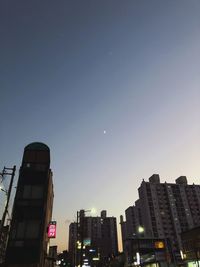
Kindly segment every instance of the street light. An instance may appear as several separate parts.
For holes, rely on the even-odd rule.
[[[85,214],[87,212],[91,213],[92,215],[96,214],[96,209],[94,208],[92,208],[88,210],[82,209],[78,212],[80,213],[83,212]]]
[[[90,210],[91,214],[94,214],[92,215],[96,214],[96,210],[97,209],[93,208]]]
[[[138,233],[140,234],[144,233],[144,229],[145,230],[143,226],[139,226],[138,229]]]

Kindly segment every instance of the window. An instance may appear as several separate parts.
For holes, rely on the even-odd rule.
[[[31,195],[31,186],[29,185],[25,185],[23,191],[23,198],[32,198],[30,197]]]
[[[45,171],[47,169],[47,165],[45,164],[36,164],[35,167],[36,170],[39,171]]]
[[[27,238],[34,239],[38,237],[39,233],[40,223],[40,221],[36,221],[37,220],[33,221],[29,221],[26,225],[26,227],[25,238]]]
[[[41,186],[32,186],[32,198],[37,199],[41,199],[43,195],[43,187]]]
[[[16,237],[19,239],[25,238],[24,237],[25,227],[25,223],[23,220],[22,222],[18,222],[17,231]]]
[[[25,221],[19,221],[16,223],[16,227],[15,231],[12,232],[12,239],[34,239],[38,238],[40,229],[40,221],[38,220],[29,220]]]
[[[17,241],[13,242],[13,245],[16,247],[23,247],[24,246],[24,242],[22,241]]]
[[[48,163],[49,161],[49,152],[47,151],[37,151],[36,156],[36,162],[41,163]]]
[[[23,189],[23,193],[22,195],[24,199],[41,199],[43,196],[43,187],[40,185],[25,185]]]

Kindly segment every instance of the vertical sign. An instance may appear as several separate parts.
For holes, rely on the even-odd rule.
[[[56,238],[56,221],[52,221],[49,223],[48,230],[48,237],[51,238]]]

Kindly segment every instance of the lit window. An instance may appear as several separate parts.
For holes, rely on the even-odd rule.
[[[156,241],[155,244],[155,248],[159,248],[158,249],[166,247],[165,246],[165,245],[163,241]]]

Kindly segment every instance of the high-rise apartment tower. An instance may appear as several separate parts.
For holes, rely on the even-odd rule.
[[[81,209],[78,213],[79,219],[78,226],[77,228],[77,223],[71,223],[69,229],[69,251],[72,261],[79,265],[79,258],[81,264],[84,260],[84,256],[88,259],[90,256],[89,254],[87,258],[87,247],[91,252],[95,252],[95,256],[93,258],[99,257],[99,262],[97,261],[94,266],[101,263],[102,264],[114,255],[118,255],[118,241],[117,234],[116,217],[108,217],[105,210],[101,212],[101,217],[85,216],[85,211]],[[82,242],[85,248],[80,247]],[[81,253],[86,256],[77,255]],[[91,267],[94,264],[91,262]],[[76,255],[76,257],[73,256]]]
[[[193,184],[189,185],[185,176],[182,176],[176,179],[176,183],[161,183],[160,178],[158,174],[155,174],[150,177],[148,182],[143,180],[138,190],[139,192],[139,198],[134,205],[130,207],[125,211],[126,219],[125,225],[122,219],[121,224],[123,223],[122,235],[126,232],[126,236],[122,236],[122,239],[138,237],[155,238],[167,239],[171,241],[171,245],[174,252],[178,255],[182,246],[180,234],[183,232],[200,225],[200,185]],[[144,229],[141,232],[140,229]]]

